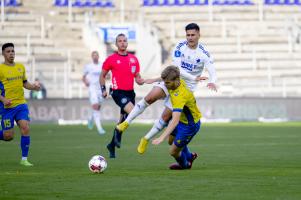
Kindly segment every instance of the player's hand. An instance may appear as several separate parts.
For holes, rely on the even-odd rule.
[[[102,91],[102,95],[105,99],[107,96],[107,92],[105,90],[103,93]]]
[[[197,76],[196,79],[196,81],[203,81],[208,79],[208,77]]]
[[[208,83],[207,86],[209,89],[214,91],[217,92],[217,88],[215,84],[213,83]]]
[[[9,99],[5,99],[4,97],[3,102],[4,106],[10,106],[11,104],[11,100]]]
[[[33,83],[33,90],[39,91],[41,88],[41,87],[40,83]]]
[[[145,82],[145,80],[141,78],[136,78],[136,83],[139,85],[143,85]]]
[[[152,141],[152,144],[157,145],[158,145],[163,142],[164,139],[160,137],[157,138]]]

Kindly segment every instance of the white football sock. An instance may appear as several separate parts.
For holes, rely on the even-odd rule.
[[[93,118],[95,123],[98,130],[102,130],[103,129],[101,123],[100,111],[96,110],[93,110]]]
[[[167,124],[161,117],[159,120],[156,120],[152,128],[151,129],[144,137],[146,140],[150,140],[151,139],[162,130],[163,130],[164,126],[165,128]]]
[[[145,98],[141,99],[137,104],[136,103],[133,109],[129,114],[125,121],[129,123],[133,122],[131,121],[133,120],[143,112],[149,105],[144,99]]]

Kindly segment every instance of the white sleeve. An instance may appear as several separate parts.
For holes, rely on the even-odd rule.
[[[208,59],[205,64],[206,69],[208,70],[209,76],[209,83],[215,83],[217,79],[216,75],[216,71],[213,63],[213,59],[210,57],[208,57]]]

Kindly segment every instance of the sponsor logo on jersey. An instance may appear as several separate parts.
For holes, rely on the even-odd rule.
[[[191,63],[187,63],[183,61],[181,63],[181,67],[188,70],[189,71],[191,71],[196,68],[196,65],[190,64]]]

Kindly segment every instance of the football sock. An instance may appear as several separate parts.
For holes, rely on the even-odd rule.
[[[167,124],[161,117],[159,120],[156,120],[153,126],[149,132],[143,137],[148,140],[150,140],[151,139],[164,128]]]
[[[187,160],[191,161],[192,160],[192,156],[191,151],[190,153],[188,146],[187,148],[187,144],[182,150],[182,153],[185,154]]]
[[[3,132],[4,131],[0,130],[0,140],[4,140]]]
[[[97,128],[99,130],[103,129],[102,124],[101,126],[101,121],[100,112],[97,110],[93,110],[93,118]]]
[[[21,142],[20,144],[22,153],[22,157],[27,157],[28,155],[30,143],[30,136],[21,136]]]
[[[176,160],[179,164],[181,166],[185,169],[188,168],[189,163],[188,162],[185,154],[181,152],[181,153],[180,157],[176,158]]]
[[[131,123],[132,119],[133,120],[143,112],[149,104],[144,100],[144,98],[142,99],[136,104],[135,105],[131,112],[129,114],[127,118],[126,119],[127,122],[130,123]]]

